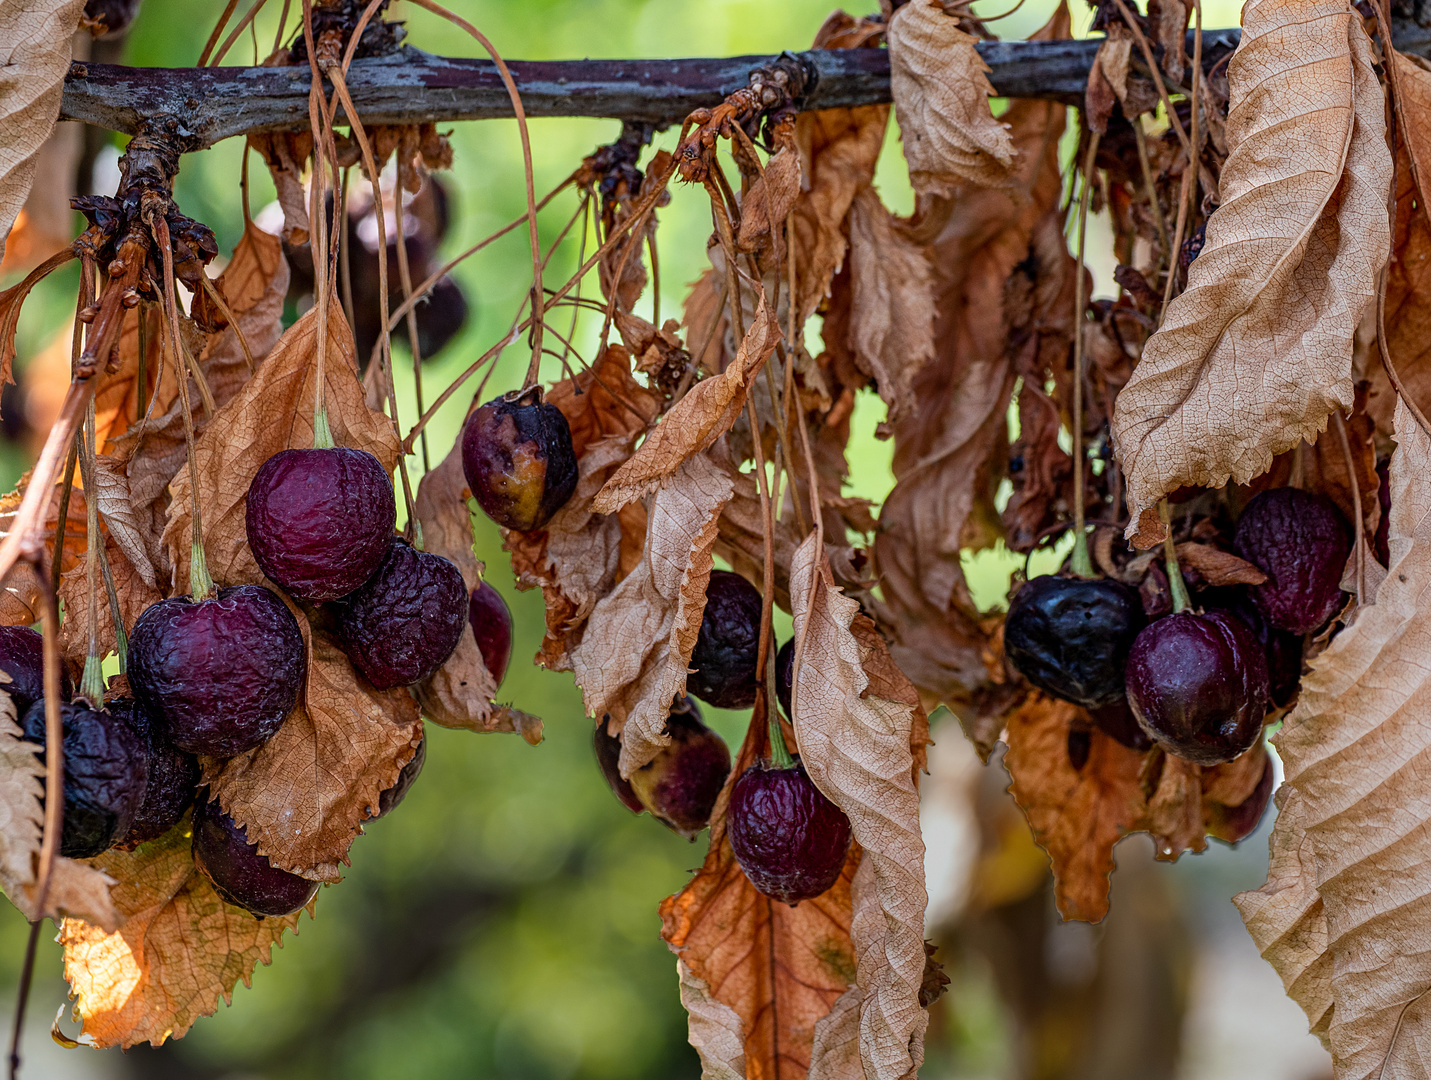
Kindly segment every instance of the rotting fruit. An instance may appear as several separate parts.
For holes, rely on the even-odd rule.
[[[1124,695],[1124,670],[1131,646],[1146,622],[1138,592],[1112,579],[1091,580],[1047,575],[1030,579],[1012,599],[1004,626],[1004,652],[1016,669],[1035,686],[1059,698],[1090,708],[1116,704]]]
[[[402,768],[394,784],[380,793],[377,813],[370,815],[370,820],[376,820],[386,816],[402,802],[424,767],[426,756],[425,736],[419,743],[412,758]]]
[[[1250,796],[1237,806],[1228,806],[1218,803],[1211,803],[1209,809],[1208,834],[1229,844],[1235,844],[1253,833],[1262,819],[1270,802],[1275,784],[1275,777],[1273,764],[1269,756],[1266,762],[1259,782]]]
[[[641,814],[645,807],[634,791],[630,782],[620,775],[619,762],[622,747],[619,737],[610,734],[607,728],[609,717],[604,717],[596,725],[594,731],[593,746],[598,765],[606,782],[619,801],[634,813]]]
[[[1089,718],[1095,727],[1122,745],[1139,752],[1149,750],[1153,744],[1135,718],[1125,694],[1113,702],[1087,710]]]
[[[1343,605],[1346,598],[1339,585],[1353,541],[1347,523],[1336,505],[1324,496],[1289,487],[1262,491],[1249,502],[1239,518],[1234,540],[1235,553],[1253,563],[1267,575],[1267,581],[1251,588],[1258,607],[1272,627],[1301,635],[1320,629]]]
[[[275,867],[248,841],[244,830],[215,803],[204,798],[196,806],[193,824],[193,856],[195,864],[213,886],[222,899],[259,917],[280,917],[299,911],[311,900],[318,888],[318,883]]]
[[[718,708],[745,709],[754,705],[757,687],[756,676],[762,603],[761,594],[740,575],[727,571],[716,570],[711,573],[707,588],[704,614],[689,666],[693,669],[687,679],[687,692]]]
[[[510,610],[504,598],[490,583],[483,581],[470,594],[468,609],[468,620],[483,660],[496,685],[501,685],[511,657],[513,624]]]
[[[496,398],[474,411],[464,424],[461,439],[464,474],[472,494],[484,512],[502,527],[517,531],[542,529],[574,493],[579,475],[569,424],[559,409],[542,401],[538,389]]]
[[[793,721],[792,703],[794,664],[794,652],[795,640],[792,638],[781,646],[776,655],[776,663],[775,680],[777,697],[785,715]]]
[[[381,689],[414,684],[432,675],[454,651],[468,620],[468,593],[460,572],[452,562],[438,555],[416,549],[404,541],[392,540],[378,569],[363,586],[335,604],[340,639],[346,654],[374,687]]]
[[[1234,615],[1249,628],[1262,646],[1268,669],[1270,702],[1277,707],[1287,707],[1296,696],[1300,682],[1304,642],[1302,636],[1271,627],[1244,586],[1224,586],[1203,590],[1199,595],[1199,602],[1205,609],[1226,611]]]
[[[248,544],[262,572],[295,597],[315,602],[337,599],[355,590],[369,578],[381,562],[396,521],[396,504],[392,482],[376,457],[367,451],[343,447],[285,450],[271,456],[257,471],[248,490],[245,515]]]
[[[59,853],[68,858],[90,858],[105,851],[126,834],[144,799],[149,776],[147,748],[126,723],[109,711],[93,709],[88,702],[79,699],[61,705],[63,765],[63,820]],[[34,701],[21,720],[25,739],[44,747],[46,740],[45,700]]]
[[[275,593],[261,586],[244,584],[220,590],[216,597],[197,601],[181,596],[161,600],[144,611],[136,622],[130,640],[128,675],[136,698],[171,744],[191,753],[227,758],[262,744],[278,730],[295,703],[306,672],[306,654],[303,636],[291,611]]]
[[[0,684],[0,688],[9,693],[15,705],[17,719],[23,716],[34,703],[44,696],[43,675],[43,639],[41,634],[29,627],[16,625],[0,627],[0,670],[9,676],[11,682]],[[62,696],[67,701],[73,694],[72,681],[62,662],[60,669]]]
[[[733,786],[726,816],[727,835],[738,863],[755,888],[763,894],[792,906],[823,894],[839,879],[852,841],[850,823],[841,810],[818,790],[798,759],[789,768],[777,768],[762,761],[742,774]]]
[[[1200,615],[1186,610],[1153,623],[1140,633],[1129,655],[1127,667],[1127,698],[1136,718],[1151,738],[1171,753],[1197,764],[1210,765],[1232,760],[1252,746],[1261,733],[1269,695],[1267,667],[1261,647],[1248,627],[1228,612],[1214,611]]]
[[[200,779],[200,768],[194,756],[172,745],[156,728],[146,711],[133,698],[121,697],[106,702],[106,710],[130,728],[145,750],[148,764],[148,778],[143,799],[133,817],[128,830],[114,845],[128,850],[164,834],[176,825],[193,802]]]
[[[660,750],[653,760],[630,774],[630,785],[641,805],[657,819],[691,842],[708,825],[712,809],[731,769],[730,751],[721,736],[704,724],[694,704],[685,699],[678,699],[669,717],[664,733],[672,741]]]

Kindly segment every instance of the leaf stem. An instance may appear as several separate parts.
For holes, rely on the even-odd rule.
[[[794,766],[794,760],[789,751],[785,741],[778,711],[773,701],[768,703],[768,718],[769,736],[771,747],[770,760],[772,765],[777,769],[788,769]]]
[[[1158,504],[1160,518],[1165,526],[1164,551],[1166,568],[1172,600],[1174,613],[1182,612],[1191,608],[1191,602],[1181,572],[1172,531],[1170,507],[1165,497]]]
[[[80,433],[83,449],[79,456],[81,475],[84,487],[87,525],[86,544],[87,626],[88,644],[79,693],[96,710],[102,708],[104,689],[99,651],[99,589],[98,554],[104,543],[99,524],[97,483],[94,476],[95,430],[95,408],[92,397],[87,407],[87,415]]]
[[[1085,521],[1085,456],[1083,448],[1083,331],[1086,301],[1084,294],[1086,230],[1095,160],[1101,136],[1094,130],[1090,137],[1082,173],[1082,188],[1080,196],[1077,241],[1077,258],[1075,278],[1072,444],[1074,473],[1074,545],[1071,557],[1071,571],[1080,578],[1095,578],[1095,574],[1088,548]]]

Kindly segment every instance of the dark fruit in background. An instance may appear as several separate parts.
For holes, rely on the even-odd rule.
[[[692,842],[709,823],[710,815],[731,768],[729,748],[721,737],[703,723],[694,705],[679,699],[669,718],[664,733],[672,739],[651,762],[631,774],[630,786],[642,805],[658,820]]]
[[[795,642],[793,638],[780,647],[777,653],[775,679],[777,697],[787,717],[793,720],[792,703],[794,663],[794,648]]]
[[[511,657],[513,624],[509,608],[504,598],[490,583],[484,581],[471,591],[468,608],[468,620],[485,665],[499,687],[502,682]]]
[[[276,917],[291,914],[303,908],[318,890],[317,883],[272,866],[246,838],[245,832],[214,802],[201,800],[195,810],[193,826],[193,856],[196,865],[224,900],[260,917]]]
[[[126,834],[119,839],[116,846],[130,849],[164,834],[177,824],[194,799],[200,778],[200,770],[196,757],[173,746],[154,726],[146,711],[132,698],[117,698],[106,703],[105,709],[130,729],[145,749],[148,763],[148,778],[142,802],[136,811]]]
[[[59,854],[71,858],[90,858],[103,852],[126,834],[144,799],[148,778],[148,748],[126,723],[108,711],[92,709],[86,701],[78,700],[61,705],[63,760],[63,821]],[[34,702],[21,720],[25,739],[43,747],[47,741],[44,699]]]
[[[370,683],[380,689],[411,685],[433,674],[452,653],[467,626],[469,597],[458,567],[441,556],[417,550],[402,540],[392,540],[378,569],[365,584],[335,605],[339,635],[345,652]]]
[[[1253,745],[1261,733],[1269,695],[1267,667],[1262,650],[1251,630],[1234,616],[1220,610],[1201,615],[1183,611],[1153,623],[1140,633],[1129,655],[1127,667],[1127,699],[1135,715],[1147,734],[1171,753],[1197,764],[1210,765],[1232,760]]]
[[[421,355],[424,361],[439,352],[461,331],[469,316],[469,307],[463,292],[454,279],[445,275],[437,281],[428,295],[414,307]],[[405,332],[399,336],[406,342],[407,336]]]
[[[1266,573],[1269,580],[1251,589],[1257,605],[1272,627],[1301,635],[1317,630],[1342,608],[1345,598],[1339,584],[1353,542],[1348,524],[1335,504],[1325,497],[1294,488],[1278,488],[1261,492],[1248,503],[1239,518],[1234,541],[1236,553]]]
[[[706,593],[706,605],[697,640],[692,653],[686,691],[717,708],[744,709],[754,705],[756,694],[756,676],[762,603],[761,594],[739,574],[715,569],[711,574]]]
[[[607,717],[595,724],[593,747],[599,768],[613,793],[633,813],[640,814],[645,808],[628,781],[620,776],[619,761],[622,746],[619,738],[608,733]]]
[[[1390,567],[1389,542],[1389,515],[1390,511],[1389,458],[1377,463],[1376,470],[1379,478],[1378,497],[1380,516],[1374,538],[1374,553],[1384,566]]]
[[[1153,744],[1136,719],[1125,695],[1111,703],[1087,710],[1089,717],[1095,727],[1124,746],[1139,752],[1150,749]]]
[[[229,757],[262,744],[276,732],[295,703],[306,672],[306,648],[297,621],[282,600],[270,590],[258,585],[241,585],[219,590],[217,597],[197,602],[183,596],[164,599],[146,609],[135,623],[129,643],[129,682],[136,698],[171,744],[190,753]]]
[[[1139,593],[1114,580],[1086,580],[1046,575],[1030,579],[1012,599],[1004,627],[1004,650],[1012,665],[1035,686],[1059,698],[1090,708],[1116,703],[1124,694],[1124,669],[1130,649],[1145,621]]]
[[[378,812],[369,819],[374,820],[384,817],[401,803],[422,770],[426,756],[425,736],[420,742],[413,757],[401,770],[397,779],[393,785],[381,793],[379,799]]]
[[[791,905],[823,894],[838,880],[849,851],[852,833],[847,817],[817,789],[798,760],[791,768],[777,769],[762,761],[741,775],[733,787],[726,817],[727,835],[738,863],[752,884],[764,895]]]
[[[26,626],[0,626],[0,670],[10,677],[11,682],[0,684],[0,688],[9,693],[15,704],[17,719],[23,716],[33,703],[44,696],[43,677],[43,639],[40,633]],[[67,701],[73,694],[72,681],[62,662],[60,669],[62,696]]]
[[[1207,589],[1198,594],[1198,602],[1205,609],[1227,611],[1234,615],[1249,628],[1262,646],[1268,669],[1270,700],[1273,705],[1283,707],[1291,704],[1299,687],[1302,667],[1303,637],[1270,626],[1245,587],[1232,586]]]
[[[515,399],[499,398],[485,404],[468,416],[461,437],[463,468],[471,492],[485,513],[502,527],[522,532],[543,528],[557,510],[567,502],[576,488],[578,471],[569,425],[560,410],[530,393]]]
[[[245,517],[247,540],[262,573],[296,597],[316,602],[337,599],[353,591],[371,576],[382,559],[397,519],[393,485],[381,463],[370,452],[342,447],[322,449],[288,449],[273,455],[257,470],[248,492]]]
[[[1210,804],[1208,833],[1214,837],[1230,844],[1237,843],[1253,833],[1264,816],[1272,797],[1275,777],[1273,764],[1270,757],[1266,762],[1262,776],[1252,794],[1238,806],[1230,807],[1217,803]]]

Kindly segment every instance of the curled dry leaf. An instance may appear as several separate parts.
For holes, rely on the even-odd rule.
[[[1158,860],[1175,861],[1184,850],[1199,852],[1206,848],[1202,801],[1202,768],[1172,755],[1163,755],[1157,785],[1147,800],[1146,828],[1153,838]]]
[[[1286,767],[1285,782],[1301,803],[1298,820],[1277,827],[1287,845],[1297,841],[1286,831],[1299,826],[1310,844],[1315,886],[1324,906],[1334,1008],[1328,1032],[1338,1076],[1357,1079],[1415,1075],[1425,1068],[1418,1034],[1424,1030],[1424,1002],[1431,983],[1431,955],[1423,945],[1425,920],[1431,909],[1431,855],[1423,779],[1431,744],[1427,714],[1428,676],[1425,660],[1431,637],[1431,441],[1402,403],[1396,413],[1397,448],[1391,462],[1390,568],[1375,601],[1311,663],[1298,704],[1274,740]],[[1295,951],[1263,947],[1286,981],[1306,959]]]
[[[129,1047],[147,1041],[155,1045],[183,1036],[198,1018],[214,1014],[221,998],[227,1003],[239,979],[247,986],[258,963],[269,964],[272,946],[289,930],[296,931],[301,912],[285,917],[260,919],[223,901],[192,862],[190,829],[181,826],[131,852],[111,851],[93,860],[93,866],[117,880],[111,894],[119,915],[118,929],[112,932],[79,919],[65,919],[60,932],[66,974],[85,1035],[99,1047]]]
[[[995,94],[987,76],[989,69],[977,51],[975,38],[960,28],[959,16],[947,12],[940,0],[912,0],[895,11],[887,30],[891,70],[891,90],[910,175],[916,193],[950,196],[964,183],[995,188],[1014,183],[1016,147],[1007,127],[992,115],[988,100]]]
[[[649,762],[669,740],[663,733],[674,697],[684,692],[690,659],[705,611],[705,593],[713,565],[712,552],[719,515],[732,496],[732,483],[727,473],[703,454],[682,461],[672,476],[661,482],[650,504],[645,554],[634,570],[594,605],[580,642],[571,646],[570,659],[576,682],[582,687],[588,716],[611,715],[611,728],[622,736],[621,772],[624,777]]]
[[[154,580],[154,571],[144,553],[132,554],[131,549],[120,544],[118,530],[101,526],[101,533],[122,621],[127,632],[146,608],[163,597]],[[82,665],[88,652],[88,605],[91,593],[86,559],[78,559],[74,567],[62,575],[59,596],[67,614],[60,628],[60,644],[63,654],[73,662]],[[95,583],[98,644],[101,657],[117,651],[117,638],[105,583],[102,578]],[[72,512],[81,515],[77,537],[83,543],[86,534],[84,521],[85,507],[83,491],[76,489],[71,496]],[[101,478],[98,488],[103,507],[105,481]],[[133,558],[143,558],[142,566],[148,570],[147,576]],[[103,463],[110,459],[98,458]]]
[[[0,625],[32,624],[39,621],[43,612],[43,595],[39,581],[30,565],[22,562],[4,577],[0,590]],[[66,510],[66,526],[60,558],[62,573],[68,573],[81,563],[86,546],[86,511],[82,497],[76,498],[73,494]],[[0,536],[8,535],[28,487],[31,474],[27,473],[21,477],[15,491],[0,498]],[[62,495],[61,483],[56,483],[39,532],[40,541],[45,551],[53,552]]]
[[[1332,409],[1351,409],[1353,337],[1390,250],[1386,203],[1392,172],[1384,119],[1384,99],[1362,21],[1342,2],[1319,0],[1295,7],[1268,0],[1256,0],[1244,10],[1242,42],[1227,69],[1231,95],[1227,132],[1230,151],[1220,178],[1221,205],[1208,220],[1205,245],[1189,269],[1187,289],[1170,304],[1162,328],[1147,341],[1141,360],[1116,404],[1112,431],[1126,475],[1131,522],[1127,534],[1138,546],[1149,547],[1165,534],[1154,508],[1160,497],[1181,486],[1221,487],[1229,477],[1241,483],[1264,471],[1275,456],[1322,430]]]
[[[918,999],[925,965],[924,932],[924,845],[919,826],[919,802],[912,745],[919,706],[912,687],[904,680],[902,701],[882,696],[864,669],[870,645],[856,637],[851,625],[859,616],[859,603],[840,593],[813,532],[796,553],[790,575],[795,638],[804,642],[795,689],[793,721],[801,758],[813,782],[849,817],[854,837],[865,852],[859,873],[865,880],[857,911],[870,901],[875,911],[853,923],[860,995],[859,1044],[865,1076],[902,1077],[916,1073],[923,1060],[923,1038],[928,1019]],[[887,679],[899,674],[885,656],[880,670]]]
[[[1266,581],[1267,575],[1256,566],[1230,553],[1206,544],[1189,541],[1176,544],[1176,552],[1180,565],[1199,574],[1209,585],[1216,586],[1244,584],[1257,585]]]
[[[737,244],[741,251],[754,251],[760,239],[770,235],[772,216],[777,228],[783,223],[801,192],[801,171],[798,151],[794,145],[786,145],[779,148],[766,164],[764,170],[742,198],[740,223]]]

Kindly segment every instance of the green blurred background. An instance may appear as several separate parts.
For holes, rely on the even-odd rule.
[[[680,1078],[700,1075],[677,997],[674,959],[659,938],[658,901],[678,889],[705,854],[645,817],[633,817],[610,795],[591,758],[589,722],[570,679],[528,664],[542,633],[541,595],[516,592],[495,525],[478,517],[475,548],[517,619],[515,657],[500,696],[546,721],[546,740],[535,748],[512,736],[481,736],[429,727],[428,765],[403,806],[355,843],[346,881],[321,893],[316,914],[233,1001],[179,1042],[126,1054],[59,1051],[45,1031],[65,999],[58,948],[44,936],[26,1039],[27,1077],[498,1078]],[[989,823],[1008,820],[1001,768],[980,771],[952,723],[937,725],[933,808],[925,801],[932,887],[943,913],[930,934],[940,937],[955,985],[934,1011],[927,1077],[1144,1076],[1310,1078],[1322,1067],[1286,1012],[1269,971],[1245,964],[1248,945],[1225,900],[1233,891],[1258,885],[1266,865],[1263,832],[1243,846],[1157,870],[1138,846],[1126,906],[1137,913],[1094,930],[1056,925],[1039,863],[1017,841],[1001,841],[1034,875],[1004,916],[962,916],[972,865],[990,850]],[[756,54],[806,47],[829,10],[828,0],[525,0],[451,0],[508,57],[530,59]],[[1158,960],[1156,976],[1174,988],[1155,1035],[1171,1052],[1114,1067],[1083,1050],[1085,1035],[1036,1032],[1036,1044],[1073,1047],[1056,1060],[1028,1043],[1030,1025],[1081,1021],[1030,1019],[1018,983],[1086,996],[1120,972],[1117,947]],[[452,255],[522,213],[522,165],[513,123],[454,124],[454,224],[442,250]],[[1295,1050],[1269,1055],[1283,1071],[1248,1072],[1245,1054],[1228,1073],[1180,1050],[1184,1025],[1210,1023],[1198,1010],[1197,942],[1238,949],[1241,983],[1262,988],[1238,1008],[1261,1045],[1285,1028]],[[525,234],[518,230],[456,271],[473,313],[462,334],[423,370],[428,399],[506,331],[530,281]],[[124,47],[124,63],[163,66],[194,64],[222,3],[146,0]],[[238,182],[242,143],[234,139],[185,161],[174,192],[183,211],[213,226],[226,253],[242,232]],[[703,270],[710,219],[703,192],[676,187],[659,229],[664,318],[675,315],[686,286]],[[615,121],[534,120],[531,127],[539,196],[565,177],[586,153],[619,134]],[[855,411],[850,492],[879,501],[893,484],[890,445],[873,438],[884,407],[867,391]],[[34,294],[20,328],[20,373],[70,317],[77,276],[59,273]],[[427,13],[398,2],[391,17],[407,20],[410,45],[448,55],[479,55],[476,45]],[[1014,560],[998,549],[968,563],[976,598],[987,607],[1001,602]],[[0,915],[0,987],[14,987],[24,947],[25,922],[6,905]],[[887,204],[903,213],[913,204],[893,128],[876,179]],[[429,429],[434,464],[453,443],[470,393],[458,393]],[[1006,38],[1024,36],[1047,19],[1052,5],[1038,0],[993,27]],[[503,355],[487,396],[517,386],[528,358],[520,344]],[[272,47],[280,3],[271,0],[256,22],[259,57]],[[541,216],[543,234],[554,237],[577,205],[568,193]],[[735,747],[747,717],[707,709],[706,716]],[[26,464],[23,450],[0,444],[0,477],[8,486]],[[399,390],[405,422],[416,416],[411,377],[399,352]],[[1236,5],[1222,0],[1205,5],[1205,26],[1235,24]],[[274,196],[256,157],[250,170],[255,213]],[[562,282],[576,264],[573,238],[554,261],[548,281]],[[575,337],[589,360],[598,327],[587,319]],[[224,62],[250,63],[255,49],[245,36]],[[1111,264],[1092,261],[1102,294],[1111,287]],[[987,0],[978,7],[987,16],[1013,5]],[[1074,20],[1085,26],[1091,13],[1079,0]],[[654,146],[674,148],[675,132],[667,131]]]

